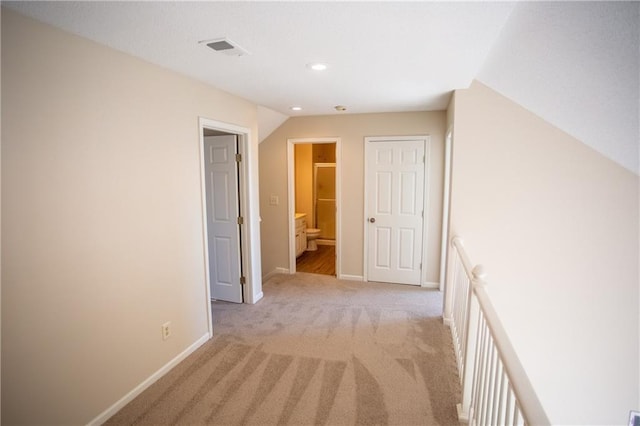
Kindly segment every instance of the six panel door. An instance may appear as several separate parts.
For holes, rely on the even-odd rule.
[[[425,141],[421,140],[369,141],[366,149],[367,173],[366,179],[367,207],[367,280],[372,281],[420,285],[423,237],[424,180],[425,172]]]

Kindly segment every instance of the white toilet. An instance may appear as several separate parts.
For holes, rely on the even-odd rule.
[[[316,240],[320,234],[322,230],[314,228],[310,228],[306,230],[307,240],[307,251],[315,251],[318,249]]]

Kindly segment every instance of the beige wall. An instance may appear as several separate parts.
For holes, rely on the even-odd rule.
[[[394,136],[427,134],[431,136],[431,152],[428,223],[429,229],[427,248],[429,255],[426,274],[429,282],[438,282],[441,232],[443,156],[446,112],[429,112],[335,115],[291,118],[260,144],[260,187],[261,195],[263,274],[271,273],[277,268],[288,268],[287,169],[287,138],[304,138],[340,137],[342,145],[341,157],[342,161],[342,239],[341,244],[342,264],[340,273],[352,278],[363,277],[363,240],[364,140],[364,136]],[[269,205],[269,195],[277,195],[281,201],[278,206]]]
[[[488,292],[553,424],[625,424],[630,409],[638,409],[638,290],[639,283],[638,262],[638,177],[504,97],[477,82],[469,89],[456,92],[451,232],[463,238],[471,261],[485,265],[488,275]]]
[[[86,424],[207,333],[198,124],[199,116],[250,128],[256,138],[256,105],[91,42],[2,10],[2,421],[8,424]],[[172,321],[172,338],[161,340],[161,323]]]
[[[313,209],[313,145],[309,144],[299,144],[295,146],[295,195],[296,213],[303,213],[307,214],[306,222],[308,227],[312,227]]]

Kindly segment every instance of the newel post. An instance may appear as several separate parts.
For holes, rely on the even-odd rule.
[[[470,416],[473,384],[475,373],[476,350],[478,335],[479,305],[474,290],[478,287],[487,285],[485,280],[487,275],[483,266],[479,264],[472,269],[472,277],[470,285],[469,304],[469,309],[467,319],[467,335],[465,359],[463,361],[464,365],[462,385],[462,402],[457,405],[458,418],[461,423],[468,423]]]
[[[448,273],[445,274],[446,279],[444,296],[443,319],[444,324],[450,326],[453,318],[453,314],[454,294],[458,270],[456,272],[456,261],[459,255],[455,244],[463,245],[462,240],[458,235],[451,238],[450,247],[447,263],[445,264],[445,268],[447,268]]]

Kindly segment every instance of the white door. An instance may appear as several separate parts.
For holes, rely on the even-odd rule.
[[[240,282],[241,273],[240,250],[240,238],[238,188],[238,172],[236,160],[237,146],[237,135],[228,135],[226,136],[210,136],[204,137],[206,199],[207,207],[207,219],[210,285],[211,297],[218,300],[242,303],[242,286]]]
[[[367,203],[366,207],[367,253],[367,280],[372,281],[420,285],[423,242],[423,226],[425,159],[425,140],[383,140],[368,138],[365,145],[366,161],[365,187]]]

